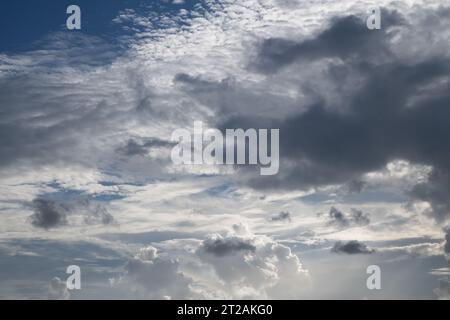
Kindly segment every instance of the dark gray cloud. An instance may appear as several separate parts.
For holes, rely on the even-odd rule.
[[[199,76],[194,76],[184,73],[180,73],[175,76],[174,80],[175,82],[183,84],[192,86],[192,89],[198,89],[200,90],[207,91],[211,89],[217,89],[217,88],[219,84],[213,81],[210,81],[206,80]],[[227,80],[224,80],[221,82],[223,90],[227,85]]]
[[[84,220],[86,224],[91,224],[100,223],[104,225],[110,225],[115,224],[115,220],[113,216],[107,211],[107,209],[101,206],[96,206],[93,210],[89,210],[87,216],[85,216]]]
[[[271,221],[287,221],[291,222],[292,219],[291,216],[290,212],[286,212],[282,211],[275,215],[270,218]]]
[[[31,223],[34,226],[40,228],[48,229],[56,227],[67,224],[67,210],[55,202],[51,200],[43,199],[38,198],[38,199],[33,200],[32,205],[34,212],[30,217]]]
[[[204,241],[201,248],[204,252],[218,256],[224,256],[231,255],[237,252],[243,251],[247,251],[254,252],[257,248],[249,242],[241,238],[237,237],[229,237],[227,238],[209,238]]]
[[[427,182],[421,183],[415,186],[409,193],[409,194],[413,199],[430,203],[432,209],[430,213],[437,219],[435,220],[442,222],[447,218],[450,212],[450,173],[449,168],[436,167],[432,172]]]
[[[40,197],[32,201],[30,205],[34,212],[29,218],[32,225],[36,227],[47,229],[53,228],[68,224],[68,215],[81,214],[85,223],[90,225],[95,224],[112,225],[117,223],[114,218],[102,204],[93,202],[86,198],[82,197],[77,197],[74,199],[58,199],[55,195],[53,199],[50,195],[48,198]]]
[[[391,55],[388,45],[379,45],[388,41],[386,35],[387,28],[383,28],[377,32],[373,32],[367,28],[365,24],[357,16],[348,16],[335,19],[332,23],[332,26],[321,33],[315,38],[298,42],[294,40],[279,38],[272,38],[264,40],[261,45],[256,61],[253,65],[257,70],[264,72],[274,72],[297,61],[308,61],[315,60],[327,57],[338,57],[343,60],[367,57],[374,57],[374,52],[376,52],[378,58]],[[385,26],[391,26],[399,24],[403,21],[398,14],[394,12],[383,11],[383,22]]]
[[[450,210],[450,194],[448,184],[450,173],[450,151],[447,145],[450,140],[450,107],[450,92],[448,88],[450,81],[450,59],[448,55],[438,54],[412,60],[403,58],[407,46],[393,50],[395,32],[388,32],[391,25],[408,31],[411,26],[403,25],[397,14],[392,14],[380,32],[374,32],[367,29],[364,21],[352,16],[338,19],[326,30],[313,39],[296,42],[290,39],[269,39],[259,48],[257,66],[259,70],[274,72],[286,66],[302,68],[299,64],[319,60],[323,57],[331,58],[324,62],[327,77],[336,83],[341,83],[352,77],[358,78],[358,85],[352,85],[341,99],[328,100],[319,92],[314,92],[317,101],[298,114],[293,114],[282,121],[267,119],[263,120],[239,117],[229,118],[223,122],[222,127],[267,127],[280,129],[280,173],[272,177],[249,176],[248,185],[259,189],[305,189],[316,186],[347,183],[361,180],[362,174],[382,169],[389,162],[398,159],[408,160],[412,163],[433,166],[433,171],[430,180],[414,189],[410,194],[413,200],[423,200],[432,202],[432,214],[438,221],[448,217]],[[346,62],[343,66],[330,61]],[[315,82],[308,85],[314,89]],[[244,171],[253,169],[239,168]]]
[[[353,240],[345,243],[340,241],[336,242],[331,250],[331,252],[335,253],[354,254],[370,254],[376,251],[373,250],[375,249],[368,248],[365,244],[355,240]]]
[[[441,300],[450,300],[450,281],[447,279],[439,279],[439,287],[434,290],[434,292],[440,301]]]
[[[66,300],[70,299],[70,293],[67,288],[67,285],[65,281],[63,281],[57,277],[54,277],[50,282],[49,288],[48,299],[51,300]]]
[[[444,251],[446,254],[450,254],[450,229],[447,229],[446,231],[445,238]]]
[[[370,224],[370,218],[369,214],[363,213],[362,211],[355,209],[351,209],[351,214],[346,214],[339,210],[334,207],[331,207],[328,216],[330,224],[342,228],[353,226],[365,226]]]
[[[44,165],[63,162],[68,163],[86,164],[91,156],[106,153],[104,140],[102,153],[85,152],[88,146],[93,145],[102,132],[109,129],[117,130],[117,125],[108,126],[117,118],[117,107],[108,103],[107,98],[102,100],[100,90],[94,89],[99,82],[92,79],[75,83],[71,81],[76,77],[82,76],[85,71],[92,72],[92,68],[98,68],[109,64],[122,54],[123,50],[99,38],[79,33],[55,32],[34,44],[36,49],[19,55],[11,55],[12,63],[1,63],[5,71],[0,78],[0,167],[22,163]],[[122,113],[121,122],[126,117]],[[67,69],[71,70],[70,76]]]

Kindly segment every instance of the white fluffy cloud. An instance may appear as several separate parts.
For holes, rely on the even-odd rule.
[[[151,246],[141,249],[138,254],[127,262],[124,273],[120,278],[113,281],[114,288],[122,289],[131,287],[135,297],[161,299],[192,298],[273,299],[290,299],[304,297],[311,285],[308,271],[304,269],[297,256],[286,246],[276,242],[266,236],[259,236],[246,232],[242,235],[242,226],[226,234],[211,234],[203,241],[193,243],[190,249],[183,249],[177,253],[177,258],[172,258],[170,250],[159,253],[157,249]],[[183,247],[183,240],[178,240],[176,246]],[[198,269],[204,270],[199,274]]]
[[[190,297],[190,286],[191,280],[183,275],[179,270],[179,263],[177,260],[164,258],[159,256],[156,248],[149,246],[141,249],[137,255],[128,261],[125,267],[125,274],[119,279],[114,281],[113,284],[116,288],[125,287],[130,293],[130,297],[146,299],[181,299]]]

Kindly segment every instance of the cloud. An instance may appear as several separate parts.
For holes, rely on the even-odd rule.
[[[67,217],[66,210],[54,201],[39,198],[32,201],[32,205],[34,212],[30,217],[31,224],[36,227],[41,228],[48,229],[58,227],[67,224]]]
[[[349,225],[349,221],[348,220],[342,212],[338,210],[334,207],[331,207],[329,213],[330,224],[331,223],[337,225],[340,227],[346,227]]]
[[[281,38],[272,38],[264,40],[259,50],[257,61],[253,64],[257,69],[263,72],[274,72],[299,60],[305,62],[319,59],[327,57],[337,57],[344,60],[364,57],[364,56],[373,58],[373,52],[377,52],[378,57],[390,54],[386,45],[379,45],[387,41],[386,32],[387,26],[393,26],[401,22],[397,14],[385,11],[383,15],[383,22],[386,26],[379,32],[371,32],[361,20],[355,16],[348,16],[335,19],[332,23],[332,26],[319,34],[316,38],[298,42]]]
[[[254,235],[247,230],[245,226],[236,225],[231,232],[224,234],[211,234],[202,241],[182,239],[168,241],[158,244],[165,248],[159,250],[152,246],[147,246],[139,250],[137,254],[126,262],[122,275],[113,279],[111,283],[120,296],[126,296],[130,298],[147,299],[252,299],[260,298],[287,299],[305,296],[311,287],[311,281],[308,271],[304,269],[298,258],[289,248],[265,236]]]
[[[450,173],[447,168],[443,169],[438,167],[433,169],[433,170],[429,176],[428,181],[420,183],[413,187],[409,194],[413,201],[423,201],[429,203],[431,207],[428,213],[438,221],[443,222],[447,219],[450,212],[450,200],[449,196],[450,184]]]
[[[340,241],[336,242],[331,250],[331,252],[335,253],[356,254],[370,254],[374,252],[374,249],[372,249],[368,248],[365,244],[355,240],[353,240],[345,243],[344,243]]]
[[[84,223],[88,225],[98,224],[109,225],[115,225],[116,223],[114,218],[102,204],[94,203],[85,197],[76,197],[73,199],[51,199],[51,195],[49,198],[45,198],[41,197],[34,199],[30,205],[35,212],[28,218],[33,226],[46,229],[55,228],[61,226],[68,225],[69,221],[68,216],[82,215]]]
[[[204,241],[200,250],[204,250],[205,253],[211,254],[219,256],[231,255],[240,251],[249,251],[254,252],[257,248],[251,244],[243,239],[236,237],[224,238],[219,235],[216,235]]]
[[[331,207],[328,216],[330,224],[342,228],[353,226],[365,226],[370,224],[370,219],[369,214],[365,214],[360,210],[355,209],[351,209],[351,214],[347,215],[342,212],[334,207]]]
[[[212,235],[202,243],[196,252],[202,262],[213,267],[214,271],[220,280],[226,286],[223,290],[235,298],[269,298],[276,299],[300,297],[307,292],[310,282],[308,271],[304,269],[297,256],[291,252],[290,248],[274,241],[267,237],[255,235],[250,233],[239,235],[232,233],[228,235]],[[205,244],[211,243],[211,239],[220,239],[222,243],[227,243],[234,249],[224,254],[217,255],[205,250]]]
[[[347,188],[349,193],[361,193],[367,184],[366,182],[358,180],[352,180],[354,181],[350,181],[347,185]]]
[[[364,174],[379,170],[394,160],[406,160],[412,163],[431,166],[433,170],[428,181],[421,183],[408,194],[415,201],[426,201],[430,203],[432,216],[440,222],[450,217],[448,185],[450,173],[450,154],[445,146],[450,137],[450,128],[445,120],[450,116],[448,86],[450,82],[449,54],[439,49],[444,36],[435,34],[436,54],[429,55],[417,53],[414,57],[404,54],[411,43],[419,40],[410,34],[417,28],[422,33],[426,27],[421,21],[436,13],[425,11],[417,18],[422,24],[415,26],[407,23],[408,18],[397,13],[383,12],[386,20],[380,33],[367,30],[364,20],[353,16],[342,17],[331,21],[330,26],[311,39],[298,41],[288,38],[273,38],[265,40],[257,49],[256,69],[264,73],[268,72],[272,81],[284,79],[292,72],[284,67],[302,68],[302,72],[312,76],[309,81],[304,78],[289,78],[301,88],[305,96],[310,98],[297,102],[301,111],[292,114],[282,120],[272,118],[258,119],[242,116],[231,116],[223,121],[222,127],[262,127],[279,128],[281,133],[280,148],[281,159],[279,175],[271,177],[258,177],[249,168],[239,168],[249,185],[256,189],[275,190],[279,188],[288,189],[296,188],[306,190],[313,187],[342,184],[360,180]]]
[[[107,209],[101,206],[97,206],[94,210],[89,212],[90,213],[86,216],[85,216],[84,220],[86,224],[95,224],[100,223],[104,225],[108,225],[115,224],[116,222],[114,218],[107,210]]]
[[[369,214],[364,213],[360,210],[355,209],[351,209],[351,221],[356,225],[361,226],[365,226],[370,224],[370,218]]]
[[[280,212],[276,215],[272,216],[270,220],[273,221],[287,221],[291,222],[291,216],[290,212],[287,212],[283,211],[281,212]]]
[[[371,73],[362,89],[349,99],[350,110],[343,113],[333,111],[321,103],[312,106],[304,113],[273,126],[278,127],[283,134],[280,147],[286,160],[281,166],[279,175],[263,184],[257,178],[251,185],[258,188],[284,188],[316,186],[343,183],[359,178],[362,174],[379,169],[396,157],[442,166],[447,156],[440,145],[450,132],[438,117],[447,117],[446,96],[442,91],[442,98],[432,98],[428,101],[412,108],[405,108],[404,105],[416,88],[430,81],[434,81],[447,74],[447,62],[437,60],[412,65],[390,64],[378,67],[370,67]],[[381,80],[386,78],[393,80],[390,84]],[[432,126],[436,126],[439,131],[430,131]],[[424,151],[428,149],[430,153]]]
[[[434,292],[440,301],[441,300],[450,300],[450,281],[447,279],[440,279],[439,282],[439,287],[434,290]]]
[[[51,44],[23,54],[0,54],[0,157],[2,237],[42,235],[22,222],[30,213],[16,209],[15,201],[31,201],[53,191],[52,182],[67,186],[66,196],[76,192],[89,194],[90,203],[51,198],[50,210],[56,210],[56,218],[33,214],[32,218],[40,229],[68,225],[67,229],[50,234],[54,238],[81,237],[93,242],[100,229],[109,246],[122,246],[128,254],[139,243],[146,248],[135,256],[102,259],[92,252],[90,264],[103,271],[117,270],[111,261],[126,263],[125,272],[114,284],[123,297],[152,298],[308,298],[307,289],[310,277],[295,252],[306,248],[296,241],[300,231],[314,229],[314,241],[320,245],[333,236],[310,212],[322,210],[297,197],[324,189],[330,202],[345,206],[336,190],[347,186],[349,193],[372,192],[374,187],[367,175],[405,158],[409,166],[434,168],[428,181],[411,176],[410,182],[419,185],[409,195],[415,201],[430,202],[430,214],[442,222],[447,216],[448,137],[448,20],[439,10],[405,6],[403,0],[389,5],[405,9],[405,18],[383,11],[383,30],[372,32],[366,30],[364,20],[350,14],[366,6],[352,1],[334,2],[232,0],[203,2],[182,11],[170,1],[150,14],[140,8],[121,11],[115,21],[128,31],[119,41],[125,52],[81,33],[66,38],[63,32],[47,41]],[[281,129],[281,170],[279,176],[264,179],[244,168],[227,168],[228,176],[221,173],[196,175],[191,171],[172,167],[169,160],[155,153],[167,151],[167,140],[174,128],[191,127],[194,119],[219,127],[272,127]],[[405,233],[417,235],[432,233],[434,228],[394,205],[358,203],[358,210],[345,212],[335,208],[328,214],[333,225],[343,228],[366,225],[371,221],[365,210],[372,212],[378,229],[362,230],[337,230],[341,233],[364,232],[364,239],[400,237]],[[36,239],[31,241],[26,254],[40,254],[35,266],[50,259],[54,264],[74,258],[73,251],[59,250],[56,259],[47,253],[53,252],[47,245],[37,251]],[[221,233],[222,225],[246,220],[256,233],[237,228],[229,233]],[[116,216],[125,235],[116,236],[101,226],[114,224]],[[297,212],[299,218],[288,225],[267,222],[290,220],[289,212]],[[315,267],[315,252],[305,255],[305,265]],[[430,255],[439,247],[431,244],[428,248],[413,248]],[[391,210],[401,219],[384,221]],[[83,232],[65,232],[76,228],[79,221],[83,226]],[[332,263],[326,265],[326,275],[334,275]],[[329,297],[324,287],[318,289],[320,297]],[[393,191],[402,192],[405,186],[398,182]],[[332,298],[342,297],[342,288],[338,289]],[[223,192],[222,185],[233,186]]]
[[[165,258],[159,256],[156,248],[150,246],[142,248],[138,254],[127,262],[124,275],[119,279],[112,282],[117,289],[130,287],[134,288],[134,293],[136,298],[147,299],[186,299],[190,297],[191,293],[190,285],[192,280],[179,271],[179,262],[175,259]]]
[[[392,252],[405,253],[413,257],[425,257],[442,256],[442,243],[430,242],[425,242],[423,243],[411,244],[399,246],[394,246],[383,248],[378,248],[377,251],[380,252]]]
[[[66,300],[70,299],[70,293],[67,288],[66,282],[61,280],[57,277],[54,277],[51,281],[49,287],[48,299],[51,300]]]
[[[446,254],[450,254],[450,229],[447,229],[446,232],[445,236],[444,251]]]
[[[128,156],[138,156],[136,155],[143,156],[148,155],[150,149],[155,148],[166,147],[170,147],[174,145],[173,143],[159,139],[155,138],[145,139],[142,143],[140,143],[133,139],[129,139],[126,145],[122,147],[118,148],[118,151]]]

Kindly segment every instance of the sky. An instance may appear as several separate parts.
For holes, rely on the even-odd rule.
[[[389,1],[275,0],[47,1],[6,0],[0,3],[0,299],[450,299],[450,152],[447,144],[450,139],[450,6],[443,0],[405,0]],[[172,131],[182,128],[192,129],[196,120],[211,128],[280,129],[280,157],[278,174],[263,177],[254,165],[176,165],[171,161]],[[66,7],[76,3],[81,9],[81,30],[66,29]],[[66,288],[67,268],[73,264],[81,269],[81,289]],[[381,29],[369,30],[365,24],[374,5],[381,7]],[[367,287],[367,268],[374,265],[380,268],[381,289]]]

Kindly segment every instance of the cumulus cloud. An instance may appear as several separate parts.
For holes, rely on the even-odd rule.
[[[133,139],[129,139],[125,146],[118,148],[118,151],[128,156],[138,156],[136,155],[143,156],[148,155],[150,149],[154,148],[165,147],[170,147],[174,145],[173,143],[159,139],[155,138],[149,138],[151,139],[146,139],[142,142],[139,142]]]
[[[393,252],[406,253],[414,257],[423,257],[442,256],[442,243],[425,242],[423,243],[414,244],[403,246],[394,246],[385,248],[381,248],[376,251],[383,252]]]
[[[331,250],[331,252],[335,253],[354,254],[370,254],[374,252],[374,249],[368,248],[365,244],[355,240],[353,240],[345,243],[340,241],[336,242]]]

